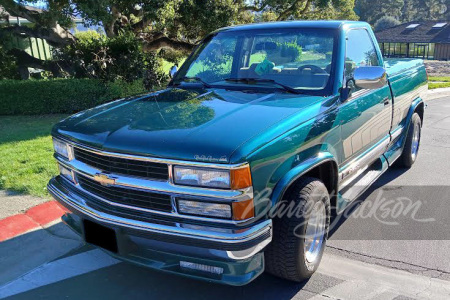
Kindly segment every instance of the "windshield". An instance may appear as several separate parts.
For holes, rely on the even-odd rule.
[[[283,87],[288,90],[309,91],[318,91],[324,94],[329,92],[330,88],[333,69],[333,56],[335,45],[335,31],[324,29],[309,29],[298,28],[294,29],[231,31],[220,32],[206,39],[195,51],[182,67],[174,79],[174,83],[195,80],[208,86],[221,85],[235,85],[261,87],[261,85],[277,88]]]

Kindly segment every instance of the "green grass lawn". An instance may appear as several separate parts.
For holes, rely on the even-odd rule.
[[[450,82],[440,82],[438,83],[434,82],[430,82],[429,85],[429,89],[446,88],[450,87]]]
[[[450,82],[450,76],[446,77],[438,77],[430,76],[429,79],[430,82]]]
[[[53,157],[53,149],[50,134],[51,127],[66,115],[45,115],[43,116],[0,116],[0,189],[7,189],[30,194],[37,196],[47,196],[46,185],[49,179],[57,173],[57,166]]]
[[[450,77],[431,77],[430,75],[429,80],[429,89],[445,88],[450,87]]]

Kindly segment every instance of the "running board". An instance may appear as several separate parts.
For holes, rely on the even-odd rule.
[[[388,168],[387,160],[383,156],[374,163],[361,174],[339,192],[341,198],[347,202],[353,201],[367,190]]]

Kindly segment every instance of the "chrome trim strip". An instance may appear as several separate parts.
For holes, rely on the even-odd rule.
[[[198,167],[203,167],[221,169],[225,169],[229,170],[242,168],[248,165],[248,163],[232,164],[220,164],[212,162],[187,161],[170,159],[158,158],[143,156],[127,154],[116,153],[107,151],[102,151],[68,140],[61,137],[55,137],[73,146],[96,154],[106,156],[135,160],[146,161],[160,163],[164,163],[170,165],[178,165]]]
[[[190,197],[211,198],[217,200],[241,201],[248,200],[253,198],[253,188],[249,187],[241,190],[233,190],[207,189],[198,187],[175,185],[165,181],[161,181],[151,180],[135,177],[112,174],[116,180],[115,186],[128,188],[132,188],[185,196]],[[65,167],[75,171],[75,172],[90,178],[93,179],[94,175],[102,171],[79,161],[75,160],[69,163],[58,156],[56,156],[57,161]]]
[[[171,197],[172,213],[142,208],[114,202],[108,200],[83,189],[79,184],[74,185],[76,188],[99,200],[108,204],[108,205],[170,217],[175,217],[200,221],[215,223],[231,224],[235,225],[249,222],[252,218],[240,221],[211,218],[179,214],[177,211],[176,198],[180,197],[202,201],[225,202],[229,203],[242,201],[253,199],[253,186],[239,190],[223,189],[217,189],[191,186],[175,185],[173,179],[173,166],[178,165],[224,169],[228,170],[241,168],[249,165],[247,163],[230,165],[198,162],[193,162],[154,158],[148,157],[115,153],[106,151],[102,151],[58,137],[57,139],[67,143],[73,152],[74,147],[81,149],[103,156],[107,156],[144,161],[163,163],[167,164],[168,170],[168,180],[163,180],[143,178],[112,173],[115,180],[115,186],[125,188],[144,190],[159,193],[169,194]],[[56,154],[54,156],[58,163],[71,170],[75,175],[80,174],[94,180],[95,175],[104,171],[93,167],[75,159],[69,160]]]
[[[97,221],[106,223],[111,225],[120,226],[132,229],[177,236],[200,240],[211,241],[226,243],[242,243],[254,239],[272,229],[272,220],[266,220],[249,228],[233,229],[216,228],[201,226],[182,227],[184,225],[176,222],[177,226],[171,226],[151,223],[128,219],[113,215],[107,214],[89,207],[84,199],[72,193],[66,194],[59,190],[55,184],[55,177],[49,183],[47,187],[51,195],[59,201]]]
[[[339,190],[340,190],[347,186],[352,180],[358,176],[375,160],[386,151],[390,143],[390,135],[384,138],[380,143],[366,153],[361,156],[354,159],[345,165],[339,173]]]
[[[394,130],[391,134],[391,144],[394,141],[402,134],[403,130],[403,126],[398,126],[400,127],[396,127],[398,128]]]
[[[92,193],[84,189],[77,183],[74,187],[95,198],[111,206],[120,207],[132,210],[151,213],[157,215],[182,218],[213,223],[232,224],[236,225],[248,222],[254,218],[239,221],[196,216],[181,214],[177,212],[176,197],[182,197],[185,199],[193,199],[203,201],[228,202],[238,202],[253,198],[253,187],[242,190],[207,190],[195,187],[180,186],[176,186],[164,181],[153,181],[124,176],[115,176],[116,182],[114,186],[128,188],[158,192],[171,195],[172,212],[167,212],[149,209],[113,202]],[[95,174],[100,171],[76,160],[69,164],[59,157],[56,157],[59,163],[65,167],[72,170],[76,174],[80,174],[93,180]],[[74,177],[78,183],[77,176]]]

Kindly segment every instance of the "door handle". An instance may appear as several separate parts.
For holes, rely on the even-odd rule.
[[[386,106],[390,104],[390,99],[389,98],[385,98],[383,101],[384,106]]]

